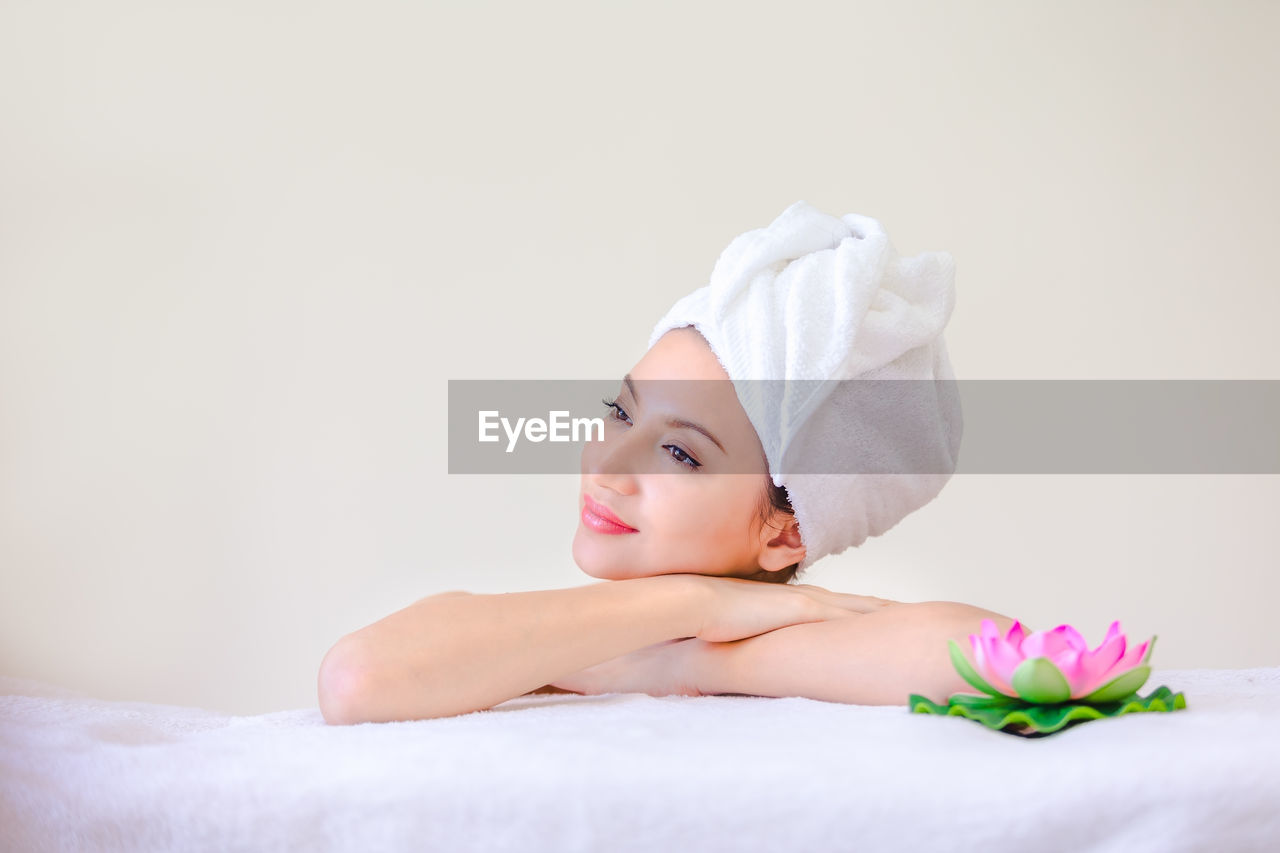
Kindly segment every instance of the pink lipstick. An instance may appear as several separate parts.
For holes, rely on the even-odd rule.
[[[639,531],[627,525],[606,507],[600,504],[584,493],[584,506],[581,513],[581,520],[588,527],[598,532],[608,534],[621,534],[634,533]]]

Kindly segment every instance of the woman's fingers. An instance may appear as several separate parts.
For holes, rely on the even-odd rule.
[[[828,605],[828,613],[827,620],[849,618],[861,615],[869,611],[855,610],[850,608]]]
[[[694,589],[700,589],[704,600],[701,607],[703,618],[696,634],[697,638],[709,642],[727,642],[769,632],[789,625],[835,619],[878,611],[892,602],[876,597],[834,592],[809,584],[782,585],[740,578],[701,576],[696,576]]]
[[[823,603],[860,613],[873,612],[898,602],[873,596],[836,592],[809,584],[798,584],[796,586]]]

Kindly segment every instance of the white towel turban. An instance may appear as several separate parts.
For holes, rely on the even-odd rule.
[[[724,367],[762,443],[773,482],[787,489],[806,554],[796,573],[803,572],[824,555],[837,554],[887,530],[937,496],[956,468],[963,423],[954,377],[942,333],[954,307],[954,260],[948,252],[931,252],[900,258],[879,221],[855,213],[836,218],[798,200],[767,226],[737,236],[719,256],[708,284],[678,300],[652,330],[649,348],[669,329],[694,325]],[[943,380],[939,382],[841,382],[850,379]]]

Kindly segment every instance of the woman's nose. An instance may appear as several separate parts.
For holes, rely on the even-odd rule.
[[[608,436],[604,440],[584,443],[582,454],[582,473],[591,475],[599,482],[621,492],[633,491],[640,458],[641,442],[634,440],[635,432],[629,430],[619,435]]]

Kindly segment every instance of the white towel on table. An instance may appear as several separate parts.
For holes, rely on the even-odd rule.
[[[558,851],[639,851],[916,850],[1093,853],[1275,850],[1280,820],[1280,668],[1243,670],[1155,670],[1147,684],[1185,692],[1187,709],[1086,722],[1044,738],[1026,739],[995,732],[967,719],[909,713],[905,706],[844,705],[801,698],[532,695],[455,718],[328,727],[315,707],[245,717],[180,706],[102,700],[35,682],[0,677],[0,849],[7,851],[373,851]]]

